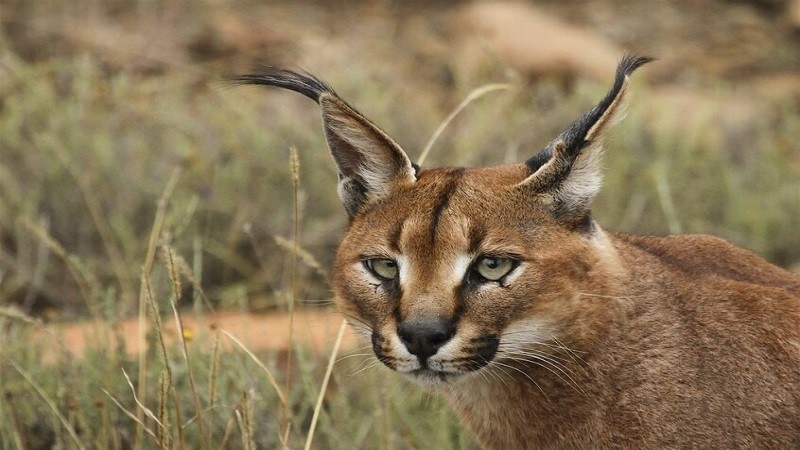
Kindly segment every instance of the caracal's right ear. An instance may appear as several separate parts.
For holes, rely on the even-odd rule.
[[[519,185],[525,192],[534,194],[549,203],[553,214],[564,222],[584,228],[591,225],[589,211],[591,202],[599,191],[601,178],[599,161],[602,149],[602,141],[609,128],[624,115],[625,99],[629,86],[631,74],[639,67],[653,60],[651,57],[627,55],[619,62],[613,86],[602,100],[571,125],[537,154],[524,162],[531,174]]]
[[[337,95],[333,89],[312,75],[274,67],[266,67],[258,73],[239,76],[233,79],[234,83],[262,85],[280,87],[300,93],[315,101],[321,106],[323,121],[327,142],[339,172],[339,183],[338,190],[341,201],[351,217],[357,213],[366,205],[379,199],[387,194],[394,185],[401,183],[413,183],[416,179],[416,169],[400,146],[383,131]]]

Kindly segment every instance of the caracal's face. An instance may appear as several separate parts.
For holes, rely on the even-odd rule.
[[[309,74],[267,66],[263,73],[236,77],[239,83],[282,87],[303,94],[320,104],[327,143],[339,173],[338,194],[351,220],[337,255],[333,283],[337,303],[352,325],[371,341],[376,356],[386,365],[425,385],[450,383],[494,367],[503,372],[518,370],[517,364],[544,362],[556,365],[546,349],[565,347],[599,328],[586,325],[603,313],[602,300],[593,297],[588,304],[582,291],[602,283],[606,274],[595,273],[598,267],[613,267],[614,263],[594,264],[598,258],[613,259],[603,233],[590,220],[589,207],[600,186],[599,161],[602,137],[606,129],[619,118],[631,73],[652,58],[627,56],[620,61],[613,86],[606,96],[538,153],[521,164],[481,169],[419,169],[395,141],[335,93],[331,87]]]
[[[562,330],[563,316],[572,313],[569,300],[572,294],[564,274],[583,273],[591,233],[558,223],[517,185],[527,176],[523,164],[484,169],[435,169],[422,171],[415,183],[395,188],[386,198],[354,218],[341,243],[335,268],[334,284],[338,305],[355,328],[369,340],[378,359],[391,368],[420,383],[430,385],[451,383],[490,366],[507,371],[535,344],[545,345],[557,337],[553,334]]]

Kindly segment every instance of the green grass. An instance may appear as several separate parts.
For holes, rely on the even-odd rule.
[[[0,448],[57,446],[96,448],[129,448],[136,440],[146,449],[157,445],[124,410],[141,415],[122,370],[136,387],[147,386],[139,400],[158,417],[166,418],[166,433],[174,445],[247,448],[249,434],[258,448],[280,448],[282,414],[276,390],[250,356],[232,346],[215,354],[215,333],[205,330],[188,343],[188,360],[177,346],[168,347],[165,361],[155,332],[148,335],[149,351],[139,360],[107,345],[121,318],[139,315],[140,275],[151,247],[149,239],[165,187],[176,177],[163,209],[163,225],[156,244],[171,246],[185,262],[182,291],[176,300],[183,314],[209,312],[204,297],[217,309],[283,309],[291,298],[292,275],[297,275],[298,297],[309,303],[330,297],[325,276],[302,260],[294,273],[291,254],[274,237],[292,238],[295,222],[288,148],[297,146],[300,160],[299,221],[302,246],[327,268],[346,219],[335,193],[336,174],[326,148],[314,103],[290,94],[226,86],[215,72],[174,67],[157,74],[112,70],[90,54],[66,54],[38,60],[21,59],[0,39],[3,73],[0,79],[0,307],[0,387]],[[595,205],[595,217],[608,229],[642,233],[699,232],[718,234],[787,268],[800,264],[800,147],[800,112],[796,103],[771,103],[768,114],[744,129],[729,129],[710,122],[682,128],[674,119],[681,111],[660,110],[661,121],[650,120],[655,96],[642,84],[636,84],[628,119],[616,128],[607,144],[605,186]],[[439,396],[419,392],[382,367],[358,371],[375,360],[368,356],[348,358],[335,369],[314,439],[315,448],[470,448],[472,444]],[[426,163],[473,166],[524,160],[603,95],[605,85],[580,81],[568,94],[553,80],[523,88],[514,80],[515,90],[492,93],[469,106],[444,132]],[[445,90],[401,72],[393,78],[378,75],[368,59],[342,71],[325,74],[333,86],[399,141],[415,159],[440,121],[477,85],[472,83]],[[29,345],[43,326],[28,320],[19,310],[55,321],[95,316],[104,319],[96,344],[82,361],[70,358],[62,348],[56,361],[41,363],[45,348]],[[324,357],[295,347],[289,406],[292,419],[289,447],[303,447],[327,361]],[[172,320],[170,301],[175,296],[167,262],[160,251],[149,274],[163,321]],[[285,354],[269,353],[258,356],[284,387]],[[506,82],[496,69],[455,79]],[[162,378],[169,372],[173,390],[161,391]],[[152,417],[143,421],[158,437],[159,429]],[[59,348],[59,336],[50,336],[48,349]],[[412,80],[421,94],[406,98]]]
[[[9,345],[4,345],[0,378],[5,396],[0,404],[0,444],[5,448],[15,448],[16,441],[28,444],[21,448],[78,447],[49,405],[53,403],[85,448],[129,448],[135,441],[137,425],[123,410],[136,414],[137,406],[123,373],[127,373],[135,387],[142,381],[136,377],[137,361],[99,345],[81,361],[70,361],[66,356],[57,362],[41,365],[42,349],[25,347],[33,327],[1,320]],[[149,352],[148,391],[140,400],[158,417],[161,403],[166,403],[166,424],[171,442],[179,442],[178,423],[182,423],[183,440],[186,448],[201,448],[201,435],[212,449],[227,441],[225,448],[246,448],[241,426],[245,395],[251,416],[253,440],[258,448],[279,448],[283,430],[279,400],[261,368],[242,351],[223,351],[219,353],[218,370],[213,378],[216,392],[213,406],[210,396],[213,344],[213,339],[200,335],[190,345],[190,365],[186,364],[177,348],[167,348],[176,398],[161,398],[159,382],[167,367],[156,352]],[[367,370],[354,375],[365,363],[356,357],[357,363],[341,362],[334,372],[314,438],[314,448],[421,448],[434,445],[438,448],[469,448],[470,440],[464,435],[440,398],[424,394],[398,381],[387,369]],[[289,399],[293,426],[289,438],[290,448],[302,448],[320,386],[325,362],[298,349],[296,379]],[[205,432],[201,434],[188,375],[190,370],[196,379]],[[277,355],[260,355],[271,372],[279,373]],[[142,438],[143,448],[157,448],[157,439],[145,434]],[[159,429],[154,420],[146,420],[149,429],[159,436]],[[180,408],[180,420],[176,415],[175,400]],[[107,328],[101,334],[114,332]]]

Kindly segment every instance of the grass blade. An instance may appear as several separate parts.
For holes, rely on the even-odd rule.
[[[180,168],[175,168],[172,173],[158,201],[155,217],[148,241],[148,245],[144,264],[142,268],[142,275],[138,305],[138,337],[141,348],[146,348],[146,333],[147,297],[144,282],[146,278],[150,274],[155,258],[158,240],[160,237],[166,212],[168,201],[177,184],[181,172]],[[144,396],[147,386],[147,352],[142,351],[139,355],[138,378],[137,392],[140,397]],[[141,430],[137,429],[133,447],[138,450],[141,446]],[[152,293],[149,289],[150,296],[152,299]]]
[[[164,424],[160,421],[156,415],[140,401],[136,393],[136,391],[126,371],[122,368],[122,372],[126,381],[131,389],[134,401],[146,416],[155,421],[160,428],[164,428]]]
[[[67,432],[75,443],[76,447],[82,450],[86,448],[77,435],[76,431],[60,411],[53,401],[49,398],[42,387],[36,383],[32,377],[13,360],[9,360],[9,362],[14,369],[19,372],[37,393],[45,402],[59,421],[60,421]]]
[[[343,320],[339,330],[330,356],[329,361],[320,391],[318,396],[305,446],[305,450],[309,450],[311,447],[317,423],[322,406],[322,404],[329,380],[331,376],[333,367],[335,363],[339,348],[345,331],[347,326],[347,321]]]
[[[138,425],[137,429],[141,429],[144,433],[145,432],[149,435],[155,440],[157,440],[157,436],[143,421],[138,414],[134,414],[124,407],[118,399],[114,397],[111,393],[104,389],[103,391],[117,406],[123,413],[134,421]]]
[[[285,396],[271,372],[258,358],[255,354],[250,351],[240,340],[226,330],[219,330],[238,345],[265,373],[269,382],[275,390],[282,408],[287,407],[287,401]]]
[[[181,293],[178,270],[174,263],[173,250],[167,246],[168,266],[175,296],[171,303],[177,329],[177,333],[181,348],[182,353],[187,366],[187,371],[198,423],[200,431],[200,442],[202,450],[208,448],[206,440],[207,436],[204,417],[196,384],[192,370],[185,337],[185,332],[181,318],[177,308],[176,302]]]
[[[457,115],[471,103],[488,93],[493,91],[510,89],[510,85],[506,84],[490,84],[477,88],[470,92],[467,96],[442,122],[436,129],[424,148],[417,162],[421,167],[434,144],[442,133]]]
[[[162,426],[159,431],[158,440],[159,449],[166,450],[171,447],[171,436],[168,421],[169,416],[168,413],[169,392],[171,387],[171,380],[168,372],[162,371],[160,379],[159,400],[158,408],[159,416],[159,421],[161,422]]]

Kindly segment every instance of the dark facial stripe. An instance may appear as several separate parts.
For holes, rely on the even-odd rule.
[[[436,233],[441,215],[448,205],[451,197],[464,173],[465,169],[463,168],[453,169],[443,188],[439,193],[439,200],[433,211],[429,232],[430,244],[434,246]]]
[[[387,290],[391,303],[393,307],[392,313],[395,319],[397,325],[399,325],[402,321],[401,301],[403,296],[403,291],[397,278],[396,278],[391,286]]]
[[[403,228],[405,223],[405,219],[396,224],[390,231],[388,241],[391,249],[397,253],[402,253],[400,247],[400,241],[402,233]]]
[[[485,238],[487,233],[486,229],[482,225],[478,224],[473,224],[469,231],[468,240],[469,238],[469,253],[472,254],[476,253],[479,247]]]

